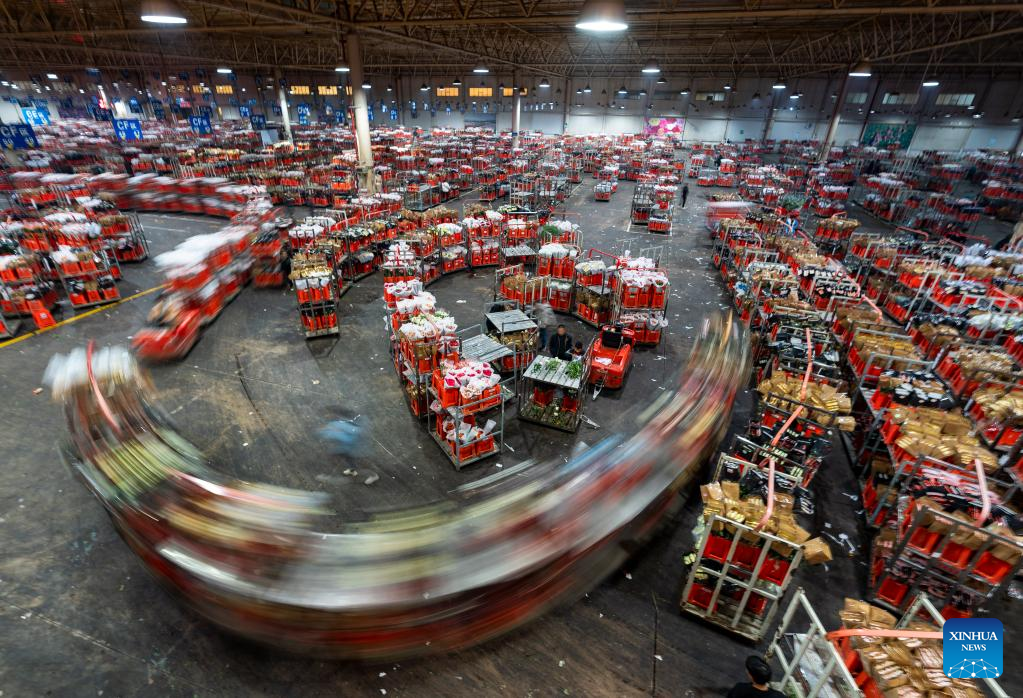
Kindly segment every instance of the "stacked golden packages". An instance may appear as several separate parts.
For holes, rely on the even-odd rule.
[[[955,353],[953,358],[963,374],[968,377],[983,373],[994,375],[1008,376],[1019,370],[1014,358],[1002,349],[970,346],[968,347],[960,347]]]
[[[982,445],[974,434],[972,422],[960,413],[925,407],[909,407],[899,406],[891,410],[890,419],[899,426],[900,432],[895,444],[913,457],[930,457],[958,465],[969,465],[979,458],[988,474],[998,469],[997,456]]]
[[[907,336],[899,336],[857,333],[853,338],[853,343],[863,361],[867,361],[871,354],[896,357],[914,360],[921,360],[922,358],[912,340]],[[910,365],[895,360],[890,367],[899,370],[906,370]]]
[[[722,481],[701,485],[701,494],[704,504],[704,518],[708,520],[715,514],[745,526],[755,526],[763,516],[767,506],[759,495],[750,495],[740,500],[740,488],[738,482]],[[811,534],[797,524],[792,511],[793,501],[791,494],[775,493],[775,504],[771,516],[763,528],[764,532],[801,545],[811,540]]]
[[[835,311],[837,321],[844,331],[850,330],[860,326],[878,326],[889,327],[895,330],[901,329],[877,314],[873,309],[866,306],[847,306],[839,305]]]
[[[1023,537],[1017,535],[1008,527],[998,523],[991,524],[982,529],[977,527],[978,523],[974,517],[964,511],[947,512],[943,510],[940,504],[925,496],[917,499],[915,503],[919,510],[924,512],[923,523],[929,531],[941,534],[946,534],[952,531],[955,522],[966,523],[966,527],[956,527],[950,538],[952,542],[972,550],[986,549],[992,556],[1013,566],[1017,564],[1023,556]],[[992,537],[992,534],[1007,540],[1002,541]]]
[[[899,638],[864,636],[852,636],[851,643],[858,651],[865,672],[871,676],[884,696],[891,698],[935,698],[947,696],[953,698],[984,698],[973,680],[948,678],[942,671],[942,641],[938,638]],[[897,620],[894,616],[861,600],[847,598],[843,609],[839,614],[846,629],[888,630],[895,628]],[[910,623],[905,630],[940,631],[936,625],[925,623]]]
[[[984,386],[979,388],[972,394],[972,398],[983,411],[985,419],[999,423],[1020,424],[1023,420],[1023,388],[1013,388],[1007,392],[1001,386]]]
[[[943,347],[949,344],[957,344],[961,338],[957,329],[948,325],[927,322],[923,322],[917,327],[918,331],[932,344]]]
[[[777,372],[757,386],[757,390],[767,404],[783,409],[790,412],[796,407],[792,401],[804,403],[812,408],[806,418],[827,426],[835,425],[842,431],[854,431],[856,421],[850,416],[852,404],[849,396],[828,383],[807,382],[805,394],[801,400],[802,377],[781,372]]]

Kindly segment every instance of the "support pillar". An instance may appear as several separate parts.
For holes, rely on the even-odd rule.
[[[876,80],[874,87],[871,93],[871,98],[865,106],[865,113],[863,121],[857,141],[857,143],[862,143],[866,128],[869,122],[871,113],[875,107],[877,98],[880,93],[880,89],[882,80],[879,76]]]
[[[1020,132],[1016,139],[1013,147],[1010,151],[1010,157],[1023,155],[1023,128],[1021,128]]]
[[[277,84],[279,105],[281,112],[282,120],[285,131],[286,138],[290,143],[293,139],[290,121],[290,116],[285,85],[284,85],[280,71],[275,71],[275,81]]]
[[[761,143],[766,142],[773,122],[775,107],[778,91],[771,88],[771,97],[764,123],[764,127],[761,139]],[[687,107],[687,117],[688,115],[688,105]]]
[[[512,148],[514,149],[519,147],[520,138],[519,134],[520,128],[521,100],[521,87],[517,75],[513,77],[513,92],[512,131]]]
[[[828,153],[832,142],[836,134],[838,126],[840,122],[842,108],[845,102],[848,87],[849,77],[847,70],[842,79],[841,86],[826,135],[822,143],[819,159],[822,162],[826,162]]]
[[[356,145],[358,160],[357,170],[361,186],[370,194],[375,193],[375,178],[373,172],[373,160],[368,118],[367,98],[362,86],[364,79],[360,36],[354,32],[347,36],[347,56],[350,68],[349,74],[352,87],[353,112],[355,124]]]
[[[562,131],[563,135],[568,133],[569,108],[571,89],[571,79],[566,77],[563,98],[563,108]]]

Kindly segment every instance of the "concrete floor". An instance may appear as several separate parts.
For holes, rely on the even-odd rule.
[[[114,532],[102,509],[60,463],[57,445],[64,431],[61,409],[35,390],[50,355],[95,339],[100,345],[128,342],[153,301],[151,297],[135,300],[0,350],[3,427],[0,442],[7,461],[0,474],[0,695],[126,696],[231,695],[455,695],[720,696],[742,676],[742,660],[756,648],[678,613],[682,556],[690,549],[697,502],[689,502],[647,547],[584,598],[509,636],[455,655],[379,665],[318,661],[284,655],[231,638],[186,610],[150,578]],[[452,488],[527,458],[561,457],[577,442],[591,442],[610,432],[631,433],[630,409],[647,404],[676,374],[702,316],[728,306],[717,275],[710,267],[710,244],[703,224],[705,191],[692,187],[689,207],[679,213],[671,239],[628,228],[632,184],[623,183],[611,204],[593,203],[589,181],[566,204],[585,232],[585,246],[611,250],[617,243],[663,244],[673,286],[667,314],[672,324],[659,348],[639,351],[624,389],[587,402],[588,414],[601,428],[571,435],[507,419],[507,452],[458,473],[406,408],[386,352],[380,275],[367,278],[342,298],[341,337],[307,342],[300,336],[295,297],[286,291],[246,289],[181,363],[152,368],[163,402],[180,427],[220,467],[240,477],[330,492],[345,520],[443,498]],[[836,557],[830,568],[804,567],[797,575],[829,626],[837,627],[842,595],[863,595],[867,568],[860,558]],[[839,452],[818,477],[818,526],[863,542],[858,524],[855,480]],[[478,322],[493,285],[489,271],[471,277],[460,273],[429,288],[464,327]],[[313,433],[329,419],[358,416],[371,439],[368,454],[353,464],[329,454]],[[178,216],[142,216],[155,255],[190,235],[219,227],[221,222]],[[160,282],[150,262],[125,268],[124,296]],[[743,426],[750,399],[744,395],[732,421]],[[587,337],[593,330],[567,320],[571,334]],[[358,468],[358,479],[341,475],[346,467]],[[362,482],[372,472],[381,476],[373,486]]]

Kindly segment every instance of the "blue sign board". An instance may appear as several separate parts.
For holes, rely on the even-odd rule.
[[[335,111],[334,115],[336,124],[341,125],[345,124],[346,119],[345,118],[345,112],[339,109]]]
[[[239,113],[241,117],[251,117],[251,112],[249,106],[239,106]]]
[[[266,128],[266,116],[262,114],[252,114],[249,118],[253,130],[261,130]]]
[[[0,146],[4,149],[10,150],[38,148],[39,144],[37,139],[31,126],[26,124],[2,124],[0,127]]]
[[[47,109],[33,108],[23,108],[22,113],[26,122],[30,125],[35,126],[45,126],[50,124],[50,115]]]
[[[165,117],[165,111],[164,106],[162,102],[157,101],[152,103],[153,112],[156,119],[163,120]]]
[[[207,135],[212,133],[212,128],[209,116],[190,116],[189,121],[192,132],[202,135]]]
[[[129,110],[133,113],[141,114],[144,113],[140,103],[137,98],[131,97],[128,102],[129,106]]]
[[[143,137],[140,120],[134,119],[113,119],[113,125],[116,138],[120,141],[141,141]]]
[[[49,104],[47,100],[32,100],[30,103],[38,109],[42,109],[43,110],[48,111]]]
[[[208,118],[212,115],[212,108],[208,106],[204,106],[200,105],[197,108],[199,114]]]

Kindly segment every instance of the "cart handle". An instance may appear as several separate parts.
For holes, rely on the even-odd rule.
[[[982,507],[977,520],[982,525],[987,519],[990,513],[991,507],[991,501],[986,482],[986,474],[984,470],[982,462],[979,458],[974,458],[974,464],[978,481],[978,488],[980,491]]]
[[[90,340],[87,346],[86,355],[86,365],[88,378],[93,391],[96,397],[97,403],[104,417],[110,424],[118,436],[121,433],[120,428],[99,386],[93,370],[93,357],[95,344],[94,340]]]
[[[900,629],[840,629],[842,630],[833,631],[826,634],[827,640],[834,640],[846,637],[861,636],[907,639],[942,639],[944,634],[940,631],[916,631]]]
[[[768,493],[765,511],[754,529],[759,532],[768,522],[773,514],[774,505],[775,475],[775,467],[776,463],[774,457],[768,457],[769,466],[768,475]],[[807,345],[807,365],[802,382],[800,392],[800,402],[804,402],[813,362],[813,343],[810,327],[805,327],[805,334]],[[784,425],[772,440],[772,446],[776,445],[794,420],[803,410],[803,406],[799,405],[792,413]],[[981,463],[978,458],[977,463]]]

